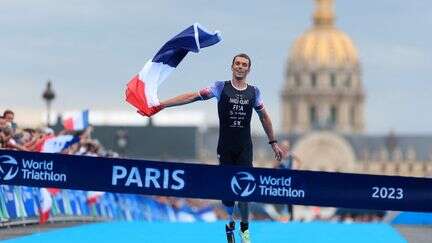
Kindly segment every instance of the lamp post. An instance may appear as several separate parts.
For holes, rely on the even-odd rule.
[[[50,119],[51,106],[51,102],[55,99],[55,94],[53,88],[52,90],[52,85],[51,80],[48,80],[46,87],[42,95],[42,96],[46,103],[47,109],[47,127],[49,127]]]

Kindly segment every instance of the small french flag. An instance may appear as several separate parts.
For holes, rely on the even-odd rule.
[[[59,153],[68,148],[72,145],[79,142],[80,141],[80,137],[79,136],[67,135],[61,135],[59,136],[55,136],[47,138],[42,145],[41,148],[40,152],[49,153]]]
[[[157,113],[163,108],[160,104],[157,94],[159,85],[163,82],[178,65],[189,52],[193,52],[197,53],[203,48],[214,45],[221,41],[221,37],[219,31],[209,32],[199,24],[195,24],[187,28],[172,38],[162,46],[155,56],[146,63],[140,72],[136,75],[128,82],[126,92],[126,101],[138,109],[138,113],[149,117]]]
[[[86,129],[89,125],[89,110],[84,110],[84,111],[73,113],[68,114],[63,117],[63,125],[66,130],[70,130],[75,131],[82,130]]]
[[[53,201],[52,196],[55,196],[61,190],[54,188],[41,188],[40,191],[41,197],[40,202],[39,219],[39,223],[42,224],[46,223],[48,221],[52,206]]]
[[[97,191],[88,191],[87,194],[87,203],[90,205],[92,205],[98,202],[99,198],[105,194],[105,192]]]

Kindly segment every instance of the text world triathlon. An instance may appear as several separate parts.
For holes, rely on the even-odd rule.
[[[305,197],[305,191],[301,189],[294,189],[291,187],[292,183],[292,178],[290,177],[287,178],[283,177],[277,178],[270,176],[260,176],[260,186],[259,184],[260,194],[263,196],[284,197],[303,198]]]
[[[52,170],[54,169],[53,161],[46,161],[24,160],[23,158],[22,163],[23,167],[21,170],[23,174],[23,179],[27,179],[44,181],[65,182],[66,182],[67,178],[66,179],[66,174],[60,173],[56,173]]]

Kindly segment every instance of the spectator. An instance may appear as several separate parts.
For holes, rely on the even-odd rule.
[[[8,109],[3,112],[3,115],[4,121],[5,119],[8,124],[9,122],[11,126],[14,132],[15,132],[17,128],[17,124],[14,121],[14,113],[13,111]]]
[[[7,123],[6,118],[5,120],[3,116],[0,116],[0,130],[5,127],[7,126]]]
[[[5,110],[3,114],[3,118],[8,122],[12,123],[14,119],[14,112],[11,110]]]
[[[0,132],[0,148],[5,149],[7,149],[9,143],[12,138],[13,134],[13,131],[11,127],[7,126],[6,126],[2,128]]]

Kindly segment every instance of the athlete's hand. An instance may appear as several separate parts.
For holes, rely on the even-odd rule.
[[[273,143],[272,146],[272,148],[275,154],[275,158],[277,161],[281,161],[282,158],[284,153],[282,149],[279,147],[278,143]]]
[[[138,110],[137,112],[142,115],[145,116],[150,117],[162,110],[165,107],[162,105],[158,105],[158,106],[147,108],[149,109],[143,110]]]

